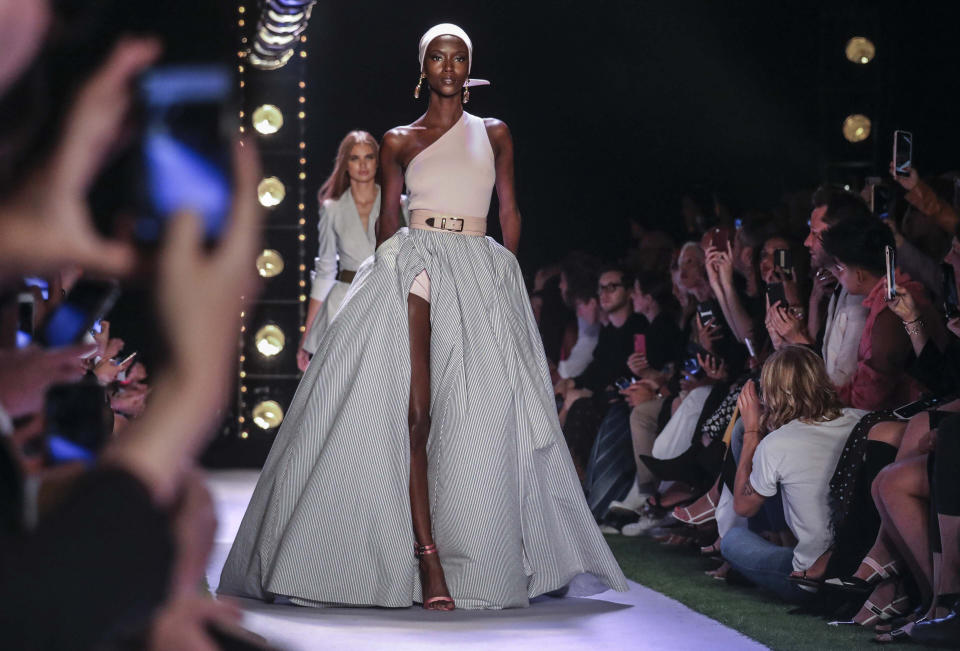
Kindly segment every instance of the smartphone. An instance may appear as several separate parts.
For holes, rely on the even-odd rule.
[[[54,463],[73,461],[93,462],[112,432],[113,416],[104,389],[94,380],[84,380],[78,383],[55,385],[48,390],[44,406],[44,410],[47,426],[47,452]]]
[[[717,226],[710,229],[707,234],[707,240],[709,245],[712,246],[720,251],[726,251],[731,240],[729,231],[726,228]]]
[[[901,420],[908,420],[920,412],[931,409],[944,402],[947,399],[940,397],[933,397],[922,399],[899,407],[893,410],[893,415]]]
[[[684,373],[691,378],[696,378],[703,375],[703,371],[696,357],[691,357],[684,360],[683,367]]]
[[[895,278],[896,256],[894,247],[888,245],[884,247],[886,271],[885,269],[886,291],[887,300],[893,299],[896,295]]]
[[[634,334],[634,352],[639,354],[646,355],[646,341],[645,334]]]
[[[944,310],[947,319],[960,317],[960,300],[958,300],[958,291],[954,268],[950,263],[941,263],[942,294],[944,302]]]
[[[893,158],[896,175],[905,177],[910,175],[913,157],[913,134],[907,131],[897,130],[894,134]]]
[[[779,301],[781,306],[785,308],[789,306],[786,297],[783,283],[778,282],[768,284],[766,290],[768,300],[771,307]]]
[[[744,343],[747,349],[748,353],[751,358],[756,358],[757,356],[755,348],[753,343],[750,337],[744,337]]]
[[[889,207],[890,197],[888,188],[884,185],[883,180],[879,177],[868,177],[866,181],[869,192],[869,206],[871,213],[883,221],[889,217]]]
[[[34,337],[36,313],[36,305],[34,293],[28,292],[21,292],[17,294],[18,310],[18,324],[17,326],[18,338],[21,333],[28,343]]]
[[[635,382],[633,378],[621,377],[614,381],[614,385],[617,389],[621,390],[625,390]]]
[[[235,117],[232,73],[228,67],[220,65],[179,65],[152,67],[141,76],[138,87],[139,108],[143,122],[137,150],[138,165],[137,214],[134,226],[135,237],[143,244],[155,244],[162,238],[167,221],[178,211],[191,211],[201,220],[207,244],[216,242],[226,226],[231,205],[232,179],[232,141],[238,127]]]
[[[790,280],[794,280],[794,271],[792,259],[792,252],[788,249],[775,249],[773,257],[775,271],[780,272],[783,278]]]
[[[715,311],[712,302],[707,301],[705,302],[698,303],[697,308],[697,313],[700,319],[700,322],[705,326],[711,321],[715,319]]]
[[[81,278],[56,308],[44,321],[37,333],[37,340],[46,347],[59,347],[81,343],[93,325],[109,312],[119,295],[119,288],[117,282]]]

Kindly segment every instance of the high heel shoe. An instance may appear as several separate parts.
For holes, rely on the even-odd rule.
[[[672,514],[675,519],[686,524],[694,526],[700,525],[715,520],[716,505],[709,492],[696,501],[706,500],[710,507],[698,513],[693,513],[691,509],[696,503],[690,505],[689,507],[679,506],[673,509]]]
[[[451,596],[447,595],[442,595],[423,599],[423,607],[425,610],[450,611],[455,610],[455,603]],[[422,560],[426,556],[438,554],[436,544],[421,545],[414,543],[414,550],[415,556]],[[433,604],[449,604],[449,607],[443,606],[431,608]],[[425,582],[421,580],[422,589],[425,593]]]
[[[861,562],[871,568],[873,572],[866,580],[855,576],[847,577],[837,577],[826,580],[825,583],[846,592],[867,595],[878,585],[883,582],[900,576],[899,561],[893,560],[886,564],[881,564],[867,555]]]

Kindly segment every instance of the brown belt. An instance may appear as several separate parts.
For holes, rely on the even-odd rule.
[[[337,276],[337,280],[348,284],[352,283],[352,282],[356,275],[356,271],[346,270],[341,270]]]
[[[447,215],[428,210],[417,209],[411,212],[410,227],[420,229],[447,232],[473,236],[484,236],[486,232],[486,217],[464,217]]]

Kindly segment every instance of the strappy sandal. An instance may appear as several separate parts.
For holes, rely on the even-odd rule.
[[[447,612],[451,611],[455,609],[455,603],[450,595],[430,597],[423,600],[423,609],[428,610]],[[437,549],[435,544],[421,545],[414,543],[414,553],[417,558],[421,559],[425,556],[437,554]],[[449,607],[444,607],[430,608],[434,604],[449,604]]]
[[[699,552],[701,556],[710,557],[721,557],[721,540],[719,537],[715,542],[710,545],[700,547]]]
[[[875,604],[868,600],[864,603],[863,608],[867,609],[871,614],[861,622],[855,619],[844,621],[837,621],[829,622],[828,625],[832,626],[855,625],[866,627],[870,626],[878,622],[887,622],[903,616],[909,613],[910,599],[908,595],[903,595],[894,599],[888,604],[882,607]]]
[[[800,589],[813,594],[818,593],[824,582],[822,578],[813,578],[807,576],[807,570],[803,570],[800,574],[791,574],[787,577],[787,581],[795,585]]]
[[[705,498],[711,507],[698,514],[692,514],[689,506],[678,506],[672,510],[673,517],[679,521],[689,525],[696,526],[712,521],[716,519],[716,505],[709,492],[699,499]]]
[[[901,576],[900,565],[897,560],[893,560],[886,564],[882,565],[867,555],[861,562],[873,570],[872,574],[865,580],[858,577],[837,577],[826,580],[825,583],[846,592],[865,595],[869,594],[878,584]]]

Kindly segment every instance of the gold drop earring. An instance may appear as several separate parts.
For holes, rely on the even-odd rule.
[[[422,72],[418,81],[418,83],[415,88],[414,95],[415,99],[419,99],[421,90],[422,83],[426,76],[425,73]]]
[[[462,104],[466,105],[469,102],[470,94],[468,86],[469,82],[469,77],[464,86],[463,93]]]

